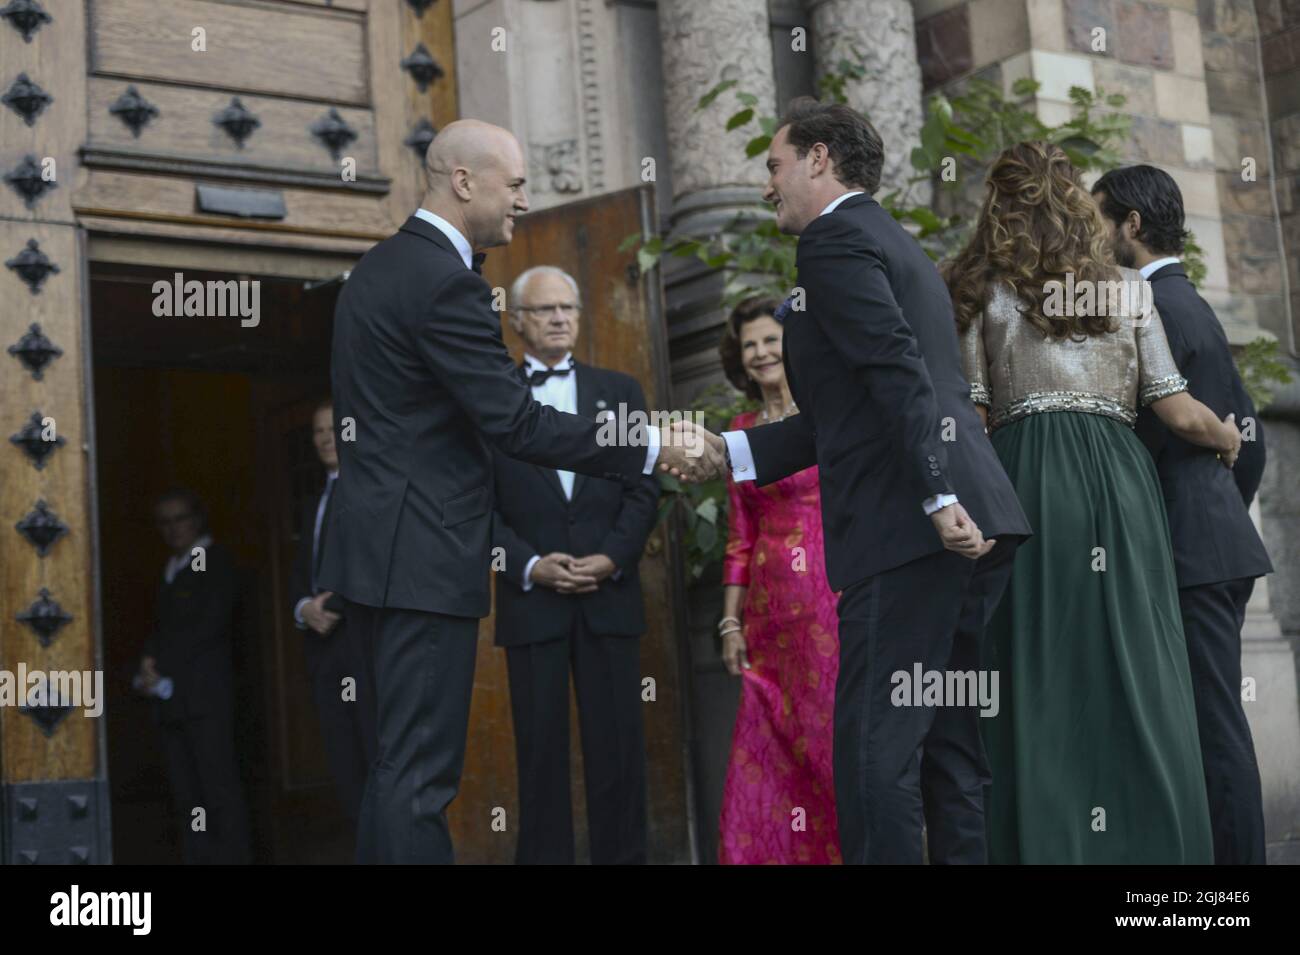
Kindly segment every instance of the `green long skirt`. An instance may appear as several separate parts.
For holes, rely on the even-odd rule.
[[[1210,864],[1214,859],[1194,704],[1166,515],[1153,464],[1131,429],[1108,417],[1070,411],[1032,414],[993,433],[992,442],[1014,486],[1035,534],[1016,554],[1012,578],[986,635],[985,667],[998,672],[1000,712],[980,720],[993,778],[985,796],[990,863]]]

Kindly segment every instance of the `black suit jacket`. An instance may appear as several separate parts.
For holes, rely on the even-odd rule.
[[[1156,309],[1160,313],[1175,363],[1188,382],[1189,392],[1221,418],[1233,411],[1240,428],[1248,417],[1255,419],[1255,441],[1244,442],[1237,463],[1231,472],[1222,466],[1213,451],[1187,442],[1170,432],[1149,407],[1140,410],[1135,430],[1154,458],[1168,515],[1179,588],[1263,575],[1273,571],[1268,555],[1247,510],[1258,488],[1265,463],[1264,437],[1257,413],[1237,371],[1222,327],[1209,304],[1196,292],[1180,263],[1159,268],[1150,278]]]
[[[657,520],[658,482],[650,475],[626,484],[575,474],[571,501],[565,498],[556,470],[511,459],[497,451],[495,455],[495,514],[493,545],[504,549],[504,569],[497,577],[495,631],[498,646],[515,646],[569,636],[580,613],[591,631],[603,635],[640,635],[646,628],[638,565],[645,543]],[[527,592],[522,590],[523,572],[530,558],[557,551],[580,557],[602,552],[618,567],[618,579],[607,578],[590,594],[563,594],[537,583]],[[575,362],[578,415],[594,420],[601,411],[616,412],[621,402],[630,410],[646,411],[643,390],[634,379],[622,373]]]
[[[197,572],[187,563],[170,582],[160,581],[156,598],[155,627],[145,645],[145,655],[154,656],[158,673],[173,680],[174,687],[171,699],[158,702],[158,716],[165,721],[197,717],[230,718],[233,710],[233,635],[238,613],[238,585],[235,565],[228,550],[215,542],[206,547],[204,571]]]
[[[615,479],[640,477],[645,463],[645,446],[599,446],[595,421],[559,413],[534,401],[505,349],[489,286],[466,266],[448,239],[432,225],[412,215],[397,233],[372,248],[351,272],[336,305],[332,350],[332,382],[340,471],[318,585],[361,604],[480,618],[489,612],[489,549],[493,507],[492,444],[511,457]]]
[[[951,299],[942,278],[917,242],[872,198],[859,194],[809,224],[800,237],[797,250],[798,284],[805,291],[805,311],[792,311],[785,321],[783,352],[788,381],[801,414],[747,431],[761,485],[815,464],[819,466],[828,580],[835,590],[944,549],[922,502],[940,493],[954,493],[987,538],[1032,533],[1013,488],[987,438],[963,375]]]

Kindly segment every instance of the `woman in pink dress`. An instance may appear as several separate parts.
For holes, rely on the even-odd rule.
[[[818,472],[815,466],[761,488],[750,482],[729,482],[729,534],[723,571],[724,617],[719,624],[725,665],[743,681],[721,809],[719,859],[722,864],[827,864],[840,862],[832,769],[833,710],[838,662],[836,599],[825,578]],[[720,349],[724,370],[733,384],[764,404],[761,410],[739,414],[731,421],[731,431],[762,424],[796,413],[782,365],[782,306],[774,300],[749,299],[732,311]]]

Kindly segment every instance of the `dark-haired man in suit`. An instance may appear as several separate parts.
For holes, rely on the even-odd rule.
[[[819,467],[828,580],[840,597],[840,665],[835,700],[833,760],[840,839],[845,863],[921,863],[923,817],[931,863],[986,863],[983,788],[990,780],[974,705],[898,706],[892,701],[895,673],[979,670],[984,629],[1009,580],[1015,548],[1032,531],[976,412],[962,368],[951,301],[945,284],[919,244],[870,195],[879,185],[884,148],[875,127],[847,106],[794,100],[771,142],[764,198],[774,205],[780,231],[798,235],[797,269],[805,307],[785,314],[784,358],[789,384],[801,413],[772,424],[723,435],[733,479],[767,484],[815,464]]]
[[[1193,686],[1217,864],[1264,864],[1265,839],[1260,778],[1250,729],[1241,700],[1241,631],[1256,578],[1272,572],[1272,564],[1247,509],[1260,484],[1265,462],[1264,436],[1254,406],[1237,371],[1224,331],[1211,307],[1194,289],[1179,258],[1187,236],[1181,192],[1171,176],[1153,166],[1134,166],[1108,171],[1092,189],[1112,230],[1117,262],[1138,270],[1150,282],[1173,357],[1193,396],[1222,417],[1234,412],[1237,421],[1254,432],[1245,436],[1234,469],[1223,468],[1212,451],[1190,444],[1170,432],[1148,408],[1139,413],[1135,431],[1153,456],[1165,498]]]
[[[363,801],[357,854],[361,862],[453,862],[446,810],[460,786],[479,621],[489,610],[490,539],[493,509],[492,446],[510,457],[614,480],[638,480],[660,460],[685,467],[695,456],[716,460],[717,451],[666,428],[629,428],[625,436],[605,445],[597,422],[536,403],[505,348],[491,290],[481,277],[475,251],[509,243],[516,217],[527,212],[524,154],[507,130],[475,120],[458,120],[441,129],[426,153],[427,190],[421,207],[395,234],[372,248],[351,272],[337,302],[332,350],[332,380],[340,470],[319,585],[346,598],[345,617],[372,649],[377,692],[379,749]]]
[[[516,461],[495,451],[496,502],[493,545],[503,549],[504,569],[496,584],[496,645],[506,648],[519,777],[520,813],[516,862],[523,864],[566,864],[575,861],[569,770],[569,672],[572,667],[582,743],[591,859],[595,865],[646,862],[645,746],[641,708],[640,636],[646,627],[637,563],[657,517],[658,482],[650,475],[625,484]],[[625,374],[576,362],[572,353],[578,337],[581,303],[577,281],[556,267],[538,266],[523,273],[512,286],[511,323],[526,345],[520,372],[538,402],[594,420],[621,407],[645,411],[641,385]]]
[[[303,648],[307,674],[316,706],[327,761],[344,813],[355,831],[366,780],[376,753],[375,715],[377,707],[366,653],[336,607],[333,593],[318,587],[317,578],[328,540],[328,516],[339,471],[334,435],[332,399],[319,402],[312,417],[312,438],[317,455],[326,472],[325,487],[319,496],[312,495],[303,505],[299,526],[301,534],[292,569],[290,584],[294,623],[304,634]]]

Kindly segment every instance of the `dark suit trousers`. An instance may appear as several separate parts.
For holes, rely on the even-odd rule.
[[[520,801],[519,835],[516,858],[517,864],[572,864],[575,859],[574,834],[570,789],[569,721],[569,672],[572,665],[582,747],[591,860],[593,864],[642,864],[646,862],[646,759],[641,697],[640,642],[637,637],[592,634],[580,615],[570,638],[506,648],[516,746]]]
[[[835,702],[833,757],[839,833],[845,864],[918,864],[922,862],[922,818],[927,826],[929,858],[932,863],[985,863],[987,859],[982,789],[991,779],[980,736],[978,706],[895,706],[891,700],[894,672],[903,671],[911,678],[916,663],[925,671],[979,671],[984,630],[1009,580],[1017,540],[1006,537],[977,562],[944,550],[854,584],[844,591],[839,602],[840,665]]]
[[[1252,737],[1241,699],[1241,632],[1247,604],[1254,587],[1254,579],[1248,578],[1181,589],[1179,597],[1188,653],[1207,790],[1216,864],[1265,864],[1265,836],[1260,779]]]
[[[159,724],[182,836],[183,856],[185,864],[249,864],[250,844],[247,818],[235,749],[233,723],[229,714],[212,714]],[[204,830],[195,832],[195,808],[204,809]]]
[[[357,824],[366,781],[377,750],[376,703],[371,666],[355,633],[344,621],[324,637],[311,630],[303,632],[305,658],[328,764],[345,814],[353,825]],[[355,681],[355,693],[345,700],[343,681],[350,678]]]
[[[358,835],[357,862],[365,864],[450,864],[455,860],[445,811],[458,792],[464,757],[477,644],[478,619],[418,611],[371,607],[347,602],[344,617],[372,652],[378,704],[377,718],[378,750],[363,796]]]

